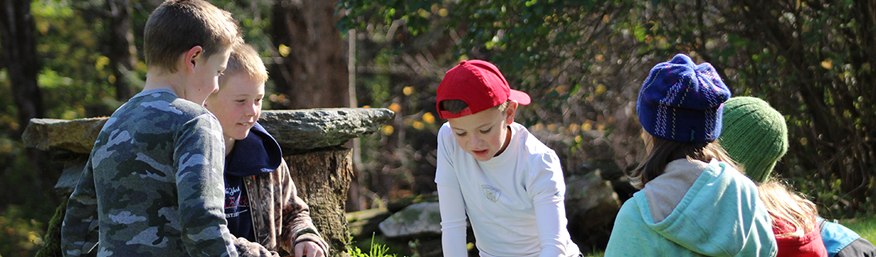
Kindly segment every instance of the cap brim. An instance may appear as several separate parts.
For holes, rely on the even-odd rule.
[[[527,105],[531,103],[531,99],[529,95],[526,93],[517,90],[511,89],[510,91],[509,100],[514,100],[518,102],[518,104],[523,105]]]
[[[453,113],[443,110],[438,109],[439,117],[443,119],[447,119],[456,118],[473,114],[470,107],[467,107],[461,111],[457,113]]]

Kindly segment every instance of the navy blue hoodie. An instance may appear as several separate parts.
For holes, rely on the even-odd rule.
[[[247,137],[236,141],[231,151],[226,157],[224,173],[225,187],[225,211],[229,231],[237,237],[243,237],[251,241],[255,241],[252,225],[252,217],[247,192],[243,182],[244,177],[273,172],[278,169],[282,159],[282,153],[278,143],[260,124],[255,123]]]

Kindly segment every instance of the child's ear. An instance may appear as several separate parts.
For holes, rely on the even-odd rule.
[[[505,112],[505,120],[507,125],[511,125],[514,121],[514,117],[516,113],[516,110],[518,106],[518,102],[514,100],[511,100],[508,104],[508,106]]]
[[[197,66],[200,59],[199,57],[203,54],[203,50],[201,46],[195,46],[186,52],[186,53],[184,57],[184,63],[186,67],[190,72],[194,72],[195,67]]]

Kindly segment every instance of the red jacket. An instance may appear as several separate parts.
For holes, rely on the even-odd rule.
[[[782,236],[778,236],[781,234],[791,233],[797,230],[795,226],[783,219],[773,217],[773,229],[776,239],[778,250],[777,257],[807,257],[811,256],[816,257],[827,257],[828,255],[821,236],[818,224],[808,233],[800,237]]]

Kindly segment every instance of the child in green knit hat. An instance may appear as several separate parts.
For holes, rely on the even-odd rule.
[[[746,175],[757,183],[763,183],[768,179],[777,161],[787,152],[788,146],[787,129],[784,118],[766,102],[758,98],[750,97],[734,97],[725,102],[723,113],[724,117],[722,133],[719,139],[721,144],[733,160],[740,164]]]
[[[779,247],[777,256],[855,256],[861,253],[875,253],[876,249],[870,243],[842,225],[826,221],[817,216],[817,207],[802,195],[787,187],[777,179],[770,176],[775,165],[788,150],[788,131],[783,116],[766,102],[758,98],[750,97],[731,97],[724,105],[723,113],[724,123],[719,141],[732,159],[740,164],[745,174],[758,184],[758,193],[772,218],[773,230]]]

